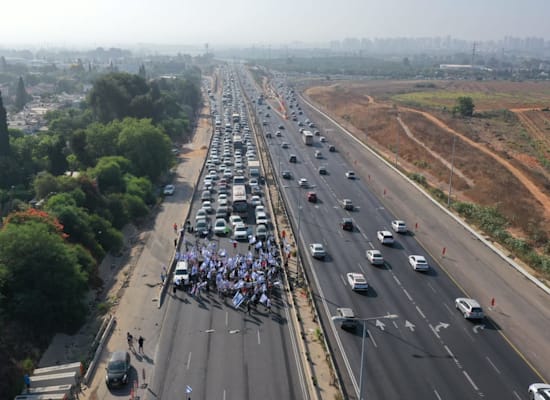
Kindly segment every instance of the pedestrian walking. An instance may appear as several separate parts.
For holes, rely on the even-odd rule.
[[[174,238],[174,247],[177,247],[177,243],[178,239],[176,238]]]
[[[27,390],[27,393],[29,390],[31,385],[30,376],[28,374],[24,374],[24,380],[25,386]]]
[[[174,233],[177,233],[178,226],[177,223],[174,223],[173,227],[174,231]]]
[[[269,298],[267,298],[266,303],[266,308],[269,314],[270,312],[271,314],[271,302]]]
[[[129,332],[127,332],[127,338],[128,346],[130,350],[133,350],[134,346],[133,341],[133,335]]]
[[[248,315],[251,315],[251,300],[248,300],[246,304],[246,307]]]
[[[175,281],[173,284],[172,291],[173,291],[173,295],[175,298],[177,291],[177,286]]]
[[[138,341],[138,351],[139,353],[143,353],[143,349],[144,339],[142,336],[139,336]]]

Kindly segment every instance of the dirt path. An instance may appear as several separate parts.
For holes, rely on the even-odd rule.
[[[488,149],[484,145],[475,142],[469,138],[448,126],[442,121],[430,113],[407,107],[399,107],[399,109],[420,114],[433,123],[450,133],[457,135],[460,139],[489,156],[505,168],[517,178],[541,205],[545,209],[545,218],[550,218],[550,198],[545,194],[521,171],[509,162],[497,154]]]

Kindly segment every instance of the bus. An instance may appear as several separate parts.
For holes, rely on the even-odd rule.
[[[248,210],[246,187],[243,183],[239,185],[234,185],[232,192],[232,204],[233,212],[240,214],[246,214]]]

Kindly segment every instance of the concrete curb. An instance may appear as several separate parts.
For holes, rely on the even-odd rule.
[[[493,245],[476,231],[457,216],[444,207],[427,193],[424,189],[409,178],[376,152],[367,145],[359,140],[351,133],[331,117],[310,102],[300,93],[297,94],[306,104],[329,120],[337,126],[358,144],[375,156],[388,167],[398,174],[412,186],[425,196],[425,197],[459,224],[476,238],[500,257],[509,265],[533,283],[547,294],[550,295],[550,288],[543,283]]]
[[[116,318],[112,315],[100,339],[93,358],[89,365],[87,370],[83,378],[83,383],[87,385],[91,381],[96,369],[96,365],[103,350],[105,344],[113,329],[116,322]]]

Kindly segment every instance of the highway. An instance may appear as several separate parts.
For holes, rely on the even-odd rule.
[[[248,315],[242,308],[237,310],[232,306],[230,297],[222,298],[212,291],[195,297],[183,290],[178,290],[174,297],[171,293],[164,308],[161,333],[155,359],[155,372],[150,387],[149,398],[170,399],[190,398],[205,399],[305,399],[309,398],[287,305],[280,286],[276,286],[274,292],[270,314],[261,304]],[[248,253],[247,242],[241,242],[233,249],[233,241],[228,238],[211,236],[199,240],[193,235],[186,233],[185,240],[188,246],[215,244],[217,249],[225,248],[229,255]],[[219,72],[225,87],[232,89],[234,109],[239,103],[239,89],[236,83],[231,83],[232,73],[222,67]],[[191,211],[193,218],[200,206],[201,188],[197,188]],[[219,110],[222,116],[224,109],[218,92],[212,102],[212,108]],[[241,115],[246,122],[244,107],[240,107]],[[202,182],[207,172],[205,167],[199,182]],[[191,393],[184,392],[187,385],[192,389]],[[249,215],[247,223],[253,222]]]
[[[454,299],[465,294],[415,238],[415,223],[423,217],[413,219],[415,203],[411,201],[407,215],[393,215],[387,204],[393,206],[391,199],[405,183],[388,182],[387,193],[380,192],[379,160],[359,148],[355,142],[331,127],[330,135],[321,128],[321,135],[329,137],[326,145],[316,137],[313,146],[304,146],[296,122],[282,118],[276,111],[278,103],[271,101],[272,110],[258,105],[258,119],[266,121],[265,131],[274,134],[268,141],[274,166],[280,174],[284,170],[290,170],[294,179],[281,181],[281,189],[293,216],[301,243],[300,253],[316,285],[314,289],[337,365],[348,397],[357,399],[361,358],[361,328],[354,333],[344,331],[329,319],[339,307],[351,307],[360,318],[397,314],[400,318],[393,320],[375,320],[367,322],[367,345],[364,366],[364,397],[377,399],[397,397],[412,397],[422,399],[524,399],[528,385],[541,379],[500,334],[498,324],[490,317],[480,322],[467,322],[455,308]],[[383,228],[390,231],[390,221],[396,218],[405,219],[411,231],[407,235],[394,234],[397,243],[392,247],[382,246],[377,240],[375,232]],[[365,296],[351,291],[346,279],[347,272],[363,272],[371,286]],[[424,255],[431,266],[427,273],[413,271],[406,259],[411,254]],[[365,249],[380,249],[386,261],[384,267],[372,267],[365,257]],[[324,261],[312,259],[307,249],[312,242],[322,242],[329,255]],[[342,231],[338,224],[343,216],[354,218],[355,230],[351,232]],[[344,198],[350,198],[357,207],[350,212],[342,209],[338,202]],[[308,190],[315,190],[320,201],[316,204],[305,201]],[[348,180],[345,176],[346,170],[355,170],[360,179]],[[311,188],[299,188],[298,178],[307,178]],[[420,195],[411,188],[402,190],[414,199]],[[318,175],[317,169],[320,165],[326,166],[328,175]],[[327,151],[329,143],[338,143],[335,154]],[[314,114],[298,116],[302,122],[307,118],[317,121]],[[289,163],[289,154],[298,155],[298,163]],[[314,158],[314,150],[322,151],[323,159]],[[279,90],[283,98],[288,93],[283,85]],[[282,123],[281,138],[274,135]],[[283,142],[290,144],[288,149],[280,148]],[[422,222],[422,229],[429,229],[429,224]]]

